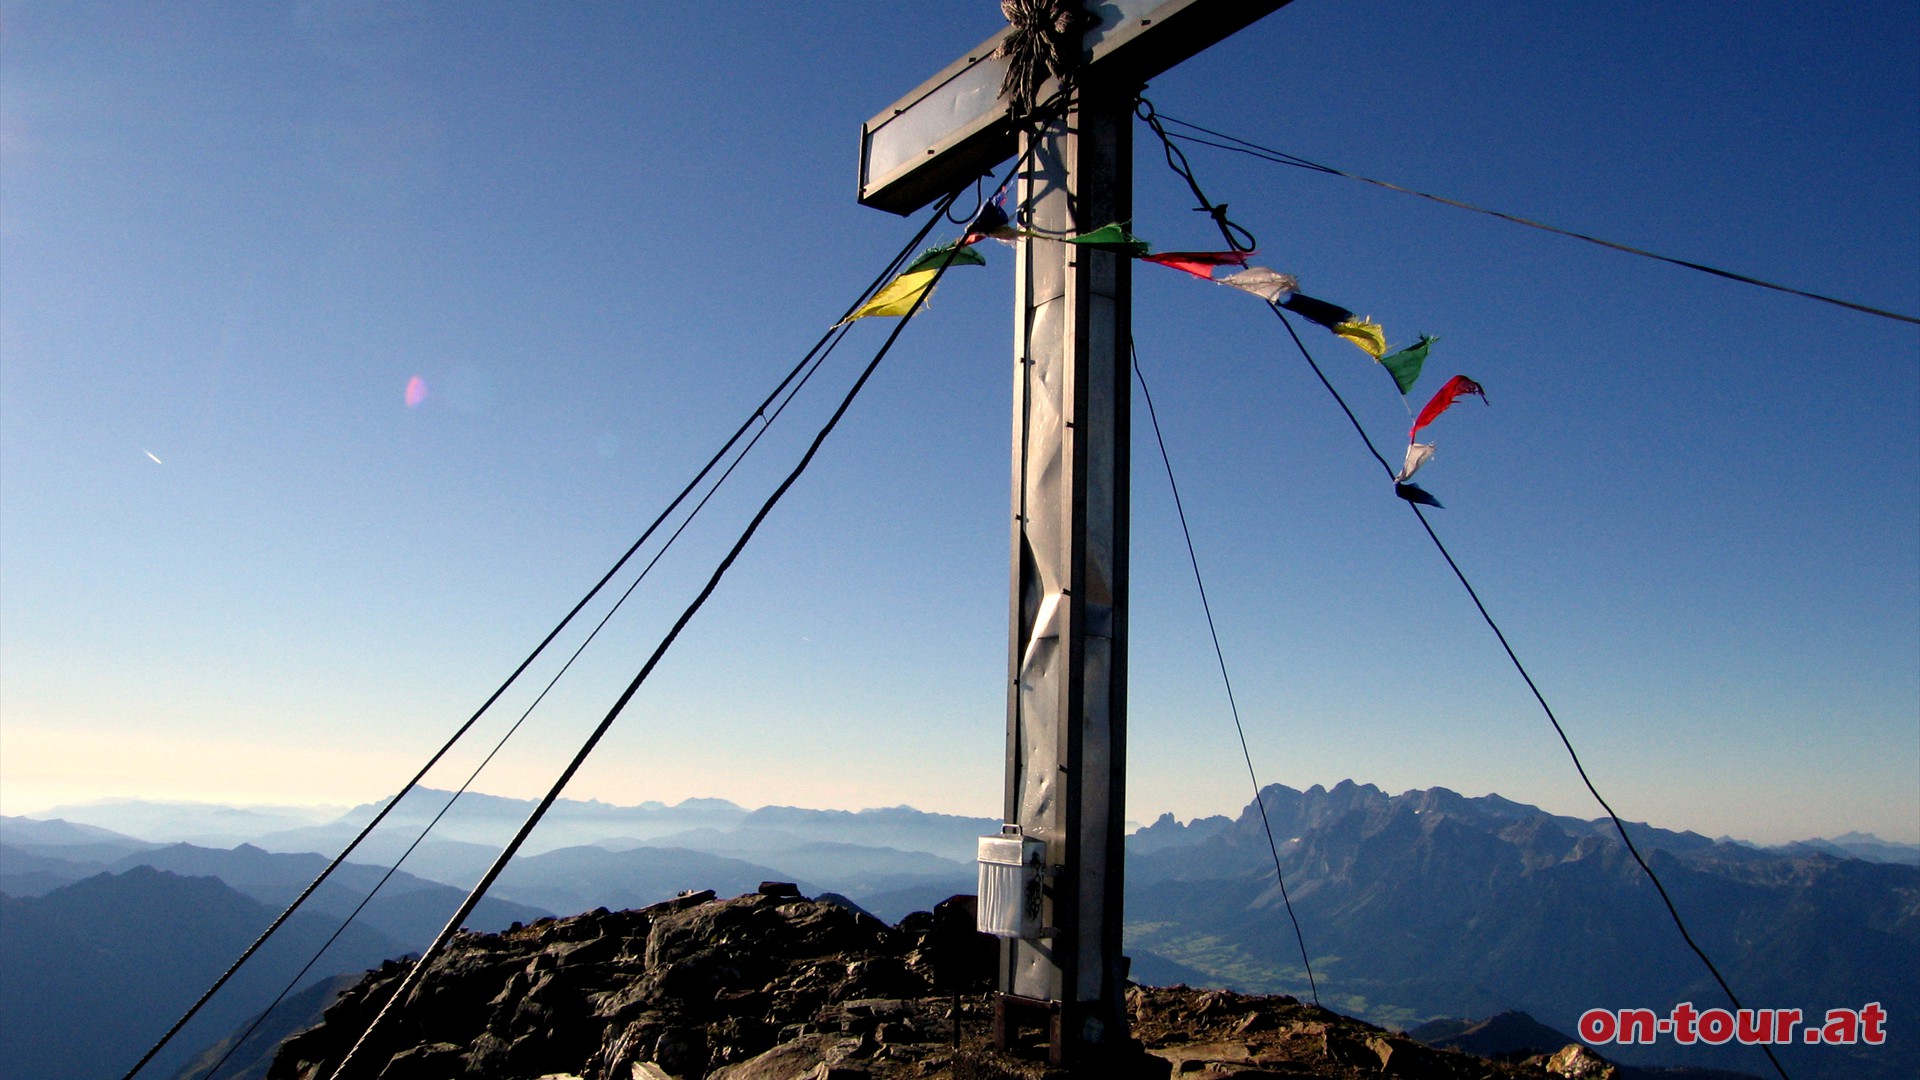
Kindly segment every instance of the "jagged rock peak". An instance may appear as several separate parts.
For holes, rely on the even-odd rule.
[[[1039,1043],[1005,1055],[989,1050],[994,942],[974,932],[972,897],[957,897],[890,927],[850,906],[802,897],[783,883],[769,883],[755,894],[720,901],[708,890],[642,909],[544,920],[495,935],[462,934],[433,966],[404,1014],[387,1026],[386,1042],[361,1051],[380,1080],[449,1080],[461,1076],[511,1080],[890,1080],[980,1077],[1037,1079],[1048,1074]],[[1427,1048],[1408,1038],[1289,999],[1176,988],[1129,991],[1137,1040],[1124,1068],[1103,1075],[1161,1077],[1194,1071],[1355,1078],[1389,1073],[1421,1080],[1542,1076],[1540,1062],[1511,1066]],[[328,1076],[408,968],[391,961],[339,996],[319,1024],[286,1039],[269,1069],[269,1080],[314,1080]]]
[[[637,910],[593,913],[512,928],[499,935],[461,934],[429,970],[403,1016],[386,1027],[388,1043],[372,1050],[386,1080],[422,1080],[454,1076],[537,1077],[551,1074],[627,1080],[638,1063],[651,1063],[674,1077],[703,1077],[804,1037],[832,1035],[859,1043],[885,1025],[887,1042],[904,1046],[935,1039],[927,1017],[900,1015],[865,1023],[887,1011],[874,1003],[914,1001],[964,979],[974,940],[971,905],[951,903],[891,927],[854,908],[773,889],[722,902],[706,891]],[[275,1080],[310,1080],[328,1075],[406,972],[406,965],[390,962],[341,996],[319,1024],[284,1042],[268,1075]],[[840,1046],[831,1040],[813,1039],[822,1056]]]

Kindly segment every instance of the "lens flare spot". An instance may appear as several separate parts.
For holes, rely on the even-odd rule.
[[[428,386],[423,378],[416,375],[409,379],[406,386],[404,396],[405,403],[408,408],[414,408],[420,405],[429,395]]]

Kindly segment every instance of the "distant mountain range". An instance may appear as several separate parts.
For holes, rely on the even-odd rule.
[[[815,840],[933,853],[972,866],[975,837],[998,831],[994,819],[927,813],[906,806],[853,812],[770,806],[751,811],[728,800],[695,798],[673,804],[651,801],[629,806],[559,798],[525,848],[528,855],[583,844],[617,850],[650,842],[716,852],[762,850],[784,846],[796,832]],[[269,851],[337,853],[379,809],[380,802],[345,809],[286,806],[231,807],[218,804],[130,799],[115,799],[56,807],[30,816],[1,818],[10,840],[26,829],[53,829],[69,843],[156,844],[188,843],[218,848],[248,843]],[[526,818],[533,801],[468,792],[435,828],[428,844],[476,845],[495,852]],[[1810,850],[1871,861],[1920,866],[1920,844],[1889,842],[1867,833],[1853,832],[1768,847],[1725,836],[1713,841],[1788,855]],[[454,795],[449,791],[418,787],[404,798],[369,842],[402,850]],[[1221,831],[1236,819],[1218,815],[1181,823],[1168,813],[1130,837],[1128,850],[1144,850]],[[1554,816],[1562,826],[1607,832],[1610,823]],[[34,832],[35,844],[59,843],[52,832]]]
[[[204,846],[227,847],[254,840],[269,833],[327,823],[341,818],[346,811],[343,807],[262,806],[240,807],[194,802],[133,799],[110,799],[69,806],[57,806],[34,817],[46,820],[82,823],[120,835],[160,843],[191,843]]]
[[[1561,817],[1493,796],[1470,799],[1440,788],[1390,796],[1377,788],[1345,782],[1331,789],[1271,787],[1261,793],[1323,1001],[1335,1008],[1404,1027],[1432,1017],[1480,1017],[1519,1008],[1558,1030],[1576,1030],[1579,1014],[1592,1007],[1667,1009],[1680,1002],[1721,1005],[1726,999],[1682,941],[1660,899],[1606,823]],[[1628,832],[1659,875],[1695,937],[1748,1006],[1801,1008],[1811,1015],[1879,1000],[1891,1015],[1915,1015],[1920,998],[1920,868],[1804,850],[1773,852],[1633,823]],[[1180,828],[1164,819],[1140,834],[1126,873],[1129,948],[1170,959],[1247,990],[1311,993],[1256,808],[1233,821]],[[1802,1077],[1920,1076],[1920,1038],[1910,1031],[1877,1048],[1787,1047],[1778,1051],[1792,1075]],[[1757,1050],[1735,1046],[1682,1048],[1668,1042],[1648,1047],[1608,1046],[1606,1056],[1636,1064],[1672,1063],[1771,1071]]]
[[[1271,787],[1261,793],[1323,1002],[1390,1027],[1523,1009],[1553,1029],[1572,1030],[1583,1009],[1722,1002],[1607,823],[1557,816],[1494,796],[1470,799],[1440,788],[1395,795],[1346,781],[1330,789]],[[0,938],[7,950],[0,988],[27,1009],[67,1011],[0,1045],[14,1077],[115,1078],[179,1010],[210,980],[376,811],[365,805],[323,822],[283,809],[203,807],[127,802],[62,809],[68,821],[0,818]],[[894,809],[853,812],[776,807],[748,810],[720,799],[623,807],[562,799],[469,922],[479,930],[597,908],[634,908],[692,889],[749,893],[763,880],[795,881],[807,893],[838,892],[890,922],[973,887],[975,838],[998,832],[999,821]],[[1632,824],[1631,834],[1662,876],[1694,933],[1749,1005],[1816,1010],[1878,1001],[1897,1019],[1920,1011],[1912,976],[1920,963],[1920,848],[1854,835],[1769,849]],[[1235,818],[1159,819],[1128,838],[1127,940],[1136,980],[1310,994],[1257,809],[1251,805]],[[467,795],[369,905],[311,980],[351,973],[425,943],[532,806],[524,800]],[[425,789],[411,794],[295,921],[335,928],[413,838],[451,795]],[[1787,1048],[1782,1057],[1798,1079],[1920,1075],[1912,1033],[1879,1048]],[[1766,1070],[1755,1050],[1664,1045],[1604,1048],[1614,1060]],[[178,1068],[272,998],[262,983],[237,994],[169,1060]],[[226,897],[199,905],[192,934],[164,933],[185,889]],[[143,1034],[67,1047],[44,1032],[85,1031],[94,1020]],[[119,994],[116,964],[138,968],[137,980],[180,980],[176,993]],[[266,1025],[283,1033],[326,1003],[326,990]],[[173,842],[168,831],[233,840],[225,848]],[[132,948],[144,933],[161,960]],[[263,1051],[245,1047],[235,1060],[265,1061]],[[32,929],[62,919],[58,934]]]
[[[1816,851],[1839,856],[1857,858],[1869,861],[1920,865],[1920,845],[1893,843],[1869,834],[1852,832],[1830,839],[1815,839],[1764,849],[1781,853],[1794,854],[1803,850]]]

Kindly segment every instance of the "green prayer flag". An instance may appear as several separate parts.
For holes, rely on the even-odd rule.
[[[1131,234],[1119,223],[1112,223],[1082,235],[1068,238],[1070,242],[1109,251],[1135,258],[1148,254],[1152,250],[1148,243]]]
[[[958,265],[969,265],[986,266],[986,261],[981,253],[970,246],[956,248],[958,242],[930,248],[912,262],[902,273],[908,274],[923,270],[936,269],[944,263],[949,266]],[[950,262],[948,258],[948,252],[953,252]]]
[[[1437,336],[1421,335],[1417,343],[1380,359],[1379,363],[1386,367],[1392,375],[1400,392],[1405,396],[1419,378],[1431,344],[1438,340]]]

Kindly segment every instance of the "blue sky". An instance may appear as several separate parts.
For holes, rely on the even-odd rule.
[[[998,26],[993,2],[689,5],[55,4],[0,4],[0,807],[12,814],[98,796],[344,804],[377,797],[408,776],[629,542],[917,226],[852,201],[857,126]],[[1189,146],[1198,179],[1308,292],[1374,316],[1396,343],[1442,335],[1416,399],[1459,371],[1488,389],[1435,425],[1434,522],[1542,687],[1616,809],[1665,826],[1774,841],[1861,829],[1920,843],[1920,482],[1915,476],[1920,328],[1714,279],[1349,182]],[[1355,172],[1908,314],[1920,312],[1920,21],[1913,4],[1577,5],[1300,0],[1151,86],[1158,110]],[[997,813],[1002,732],[1012,251],[992,246],[987,267],[950,274],[821,455],[568,793],[613,801],[721,796],[742,802]],[[1252,298],[1145,265],[1136,272],[1136,337],[1171,446],[1262,781],[1490,791],[1585,817],[1598,813],[1499,647],[1273,319]],[[1144,429],[1136,446],[1131,816],[1231,812],[1250,796],[1159,466]],[[830,366],[477,786],[506,795],[543,790],[890,327],[870,320]],[[1353,348],[1307,326],[1307,343],[1390,457],[1407,420],[1386,377]],[[1142,128],[1134,230],[1164,250],[1215,245]]]

